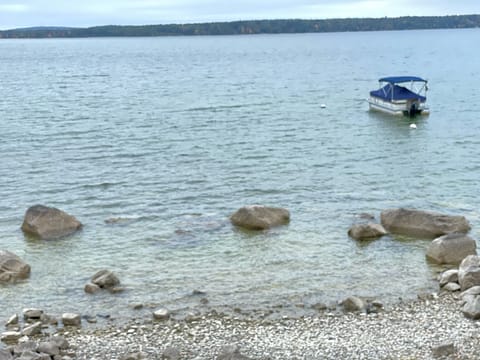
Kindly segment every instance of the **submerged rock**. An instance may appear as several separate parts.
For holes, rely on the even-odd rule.
[[[476,241],[472,238],[464,234],[453,233],[451,234],[444,235],[432,241],[427,250],[426,255],[427,258],[432,261],[439,264],[458,264],[468,255],[477,255],[476,246]]]
[[[40,205],[36,205],[29,208],[26,213],[21,228],[24,232],[43,239],[55,239],[69,235],[80,229],[82,225],[76,218],[56,208]]]
[[[424,238],[433,238],[451,233],[467,233],[471,228],[469,223],[464,216],[456,216],[446,215],[434,212],[423,211],[419,210],[399,208],[400,209],[390,209],[382,211],[381,216],[381,223],[388,232],[415,237]]]
[[[357,214],[356,217],[363,220],[367,220],[371,221],[375,219],[375,216],[371,214],[367,213],[359,213],[361,214]]]
[[[241,208],[231,215],[230,219],[233,225],[245,228],[251,230],[263,230],[271,228],[275,226],[283,225],[288,223],[290,219],[290,215],[289,211],[283,208],[273,207],[269,207],[258,205],[253,205],[247,206]]]
[[[24,279],[29,277],[31,269],[30,266],[26,263],[19,257],[13,253],[5,250],[0,250],[0,282],[4,282],[13,281],[19,279]]]

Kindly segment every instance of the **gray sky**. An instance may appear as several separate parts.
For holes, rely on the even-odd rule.
[[[480,14],[480,0],[282,0],[80,0],[0,0],[0,29],[36,26],[62,26],[85,27],[99,25],[132,25],[224,21],[260,19],[287,19],[291,18],[314,19],[360,17],[387,17],[409,16],[472,14]]]

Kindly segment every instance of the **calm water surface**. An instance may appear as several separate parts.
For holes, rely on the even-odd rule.
[[[428,241],[388,236],[362,245],[347,237],[347,230],[361,212],[378,216],[383,208],[408,207],[465,215],[472,224],[471,236],[478,238],[480,222],[478,180],[480,173],[480,100],[478,62],[480,29],[464,30],[204,37],[68,39],[0,41],[0,248],[15,252],[33,266],[29,281],[0,287],[0,319],[33,305],[55,313],[74,310],[89,314],[132,315],[129,304],[139,302],[177,310],[219,308],[264,309],[283,304],[283,312],[303,311],[294,304],[330,303],[352,294],[375,296],[387,303],[435,289],[435,269],[424,260]],[[382,75],[418,75],[429,79],[431,116],[415,120],[418,129],[409,129],[410,119],[392,118],[368,112],[366,97]],[[60,208],[76,216],[84,225],[83,231],[63,240],[43,241],[26,238],[20,228],[26,208],[39,203]],[[292,216],[290,225],[259,233],[246,233],[232,227],[227,217],[242,205],[262,204],[289,208]],[[116,272],[127,290],[123,294],[86,296],[82,288],[94,273],[104,267]],[[204,291],[210,303],[202,305],[192,290]],[[123,218],[119,224],[106,224],[109,218]]]

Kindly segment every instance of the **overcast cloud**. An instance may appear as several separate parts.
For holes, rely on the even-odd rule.
[[[287,19],[291,18],[314,19],[358,17],[384,17],[441,15],[472,14],[480,14],[480,0],[315,0],[164,0],[15,0],[0,0],[0,29],[36,26],[63,26],[84,27],[109,24],[124,25],[179,23],[263,19]]]

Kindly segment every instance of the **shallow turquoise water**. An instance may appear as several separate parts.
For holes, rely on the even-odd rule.
[[[222,307],[263,310],[281,303],[285,311],[299,303],[332,302],[351,294],[377,296],[386,303],[435,289],[435,269],[426,263],[424,254],[429,241],[389,237],[361,245],[348,238],[347,231],[359,213],[369,212],[378,218],[382,208],[411,207],[467,216],[472,225],[471,235],[478,238],[480,153],[480,98],[477,67],[479,30],[456,30],[247,36],[22,40],[0,41],[1,80],[0,115],[0,248],[13,251],[32,265],[32,277],[22,284],[0,286],[0,318],[34,305],[55,312],[77,310],[87,313],[131,314],[127,305],[136,302],[164,305],[172,309]],[[418,129],[409,129],[410,119],[392,118],[368,112],[366,98],[380,76],[413,74],[429,79],[431,116],[415,120]],[[85,229],[70,238],[46,242],[25,238],[20,228],[26,208],[37,203],[58,207],[78,217]],[[290,225],[256,234],[242,232],[229,225],[228,216],[242,205],[262,204],[289,208],[292,218]],[[97,270],[107,267],[117,273],[127,291],[119,295],[86,296],[82,287]],[[206,291],[210,304],[202,306],[192,290]],[[125,222],[107,225],[104,220],[115,217],[126,218]]]

